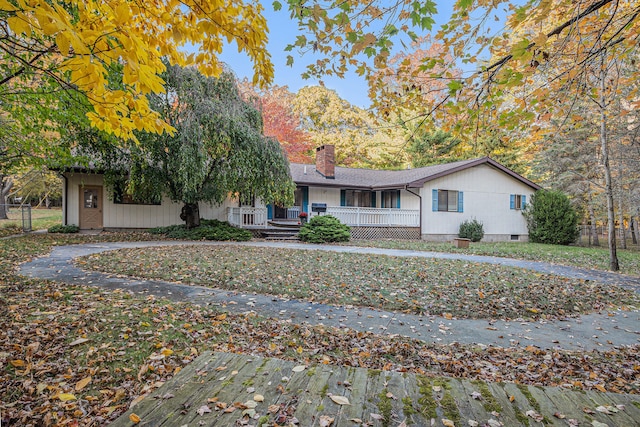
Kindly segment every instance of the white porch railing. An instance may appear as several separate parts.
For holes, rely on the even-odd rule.
[[[328,207],[326,213],[337,218],[343,223],[350,226],[389,226],[412,227],[419,227],[420,223],[420,211],[409,209],[381,208],[355,207]]]
[[[229,207],[227,210],[227,220],[232,225],[244,228],[266,228],[268,223],[267,218],[267,208],[243,207]]]
[[[301,207],[299,206],[294,206],[287,209],[287,219],[298,219],[299,216],[301,211]]]

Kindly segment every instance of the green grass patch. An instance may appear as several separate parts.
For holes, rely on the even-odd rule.
[[[609,253],[606,247],[591,247],[569,246],[517,242],[497,242],[493,243],[485,242],[472,243],[468,249],[459,249],[447,242],[442,243],[411,240],[352,240],[347,245],[396,249],[404,249],[420,251],[429,251],[481,255],[503,257],[534,261],[539,261],[571,266],[593,268],[607,271],[609,267]],[[639,247],[625,250],[618,249],[617,253],[620,263],[621,272],[638,276],[640,271],[640,252]]]

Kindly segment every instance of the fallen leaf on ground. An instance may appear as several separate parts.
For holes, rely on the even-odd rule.
[[[72,400],[76,400],[76,396],[74,394],[68,393],[61,393],[63,394],[59,394],[58,398],[62,401],[64,402]]]
[[[544,416],[543,416],[534,410],[529,410],[525,412],[525,415],[533,419],[538,422],[542,422],[544,420]]]
[[[90,376],[78,381],[75,385],[75,390],[78,391],[82,390],[85,387],[90,383],[92,379],[91,376]]]
[[[78,338],[69,344],[69,346],[75,346],[89,341],[89,339],[85,338]]]
[[[341,405],[350,405],[349,399],[343,396],[331,395],[330,398],[334,403]]]
[[[202,416],[206,413],[210,413],[212,412],[208,405],[202,405],[196,412],[201,416]]]
[[[325,415],[321,415],[319,419],[319,426],[322,427],[328,427],[332,425],[335,419]]]

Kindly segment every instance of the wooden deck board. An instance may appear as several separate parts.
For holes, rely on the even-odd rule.
[[[455,399],[462,415],[464,415],[464,421],[467,425],[469,420],[478,421],[476,422],[486,421],[488,418],[487,414],[483,407],[481,400],[472,398],[472,394],[477,391],[469,381],[463,380],[465,381],[451,381],[450,384]]]
[[[278,359],[266,359],[247,355],[206,352],[188,365],[173,378],[111,424],[115,427],[134,426],[128,416],[134,412],[142,420],[137,426],[174,427],[206,425],[235,426],[243,418],[244,402],[253,402],[256,395],[262,395],[264,400],[255,403],[255,419],[248,421],[249,425],[257,425],[259,420],[263,425],[273,426],[278,416],[281,422],[294,416],[302,427],[320,426],[322,417],[333,418],[332,427],[352,427],[358,424],[353,420],[361,420],[371,426],[398,426],[403,422],[408,426],[442,426],[442,418],[457,418],[456,426],[467,425],[470,419],[484,424],[491,418],[498,420],[506,426],[567,425],[567,419],[572,418],[587,426],[594,419],[613,427],[640,426],[640,396],[608,393],[573,391],[559,388],[537,387],[522,388],[510,383],[479,383],[456,379],[419,377],[413,374],[326,365],[310,365],[300,372],[294,372],[295,363]],[[485,409],[486,399],[474,399],[471,394],[481,391],[480,386],[491,393],[494,403],[501,407],[498,416]],[[624,405],[624,409],[612,415],[599,413],[587,414],[582,409],[600,406]],[[523,422],[523,416],[529,409],[537,409],[545,419],[543,424],[530,418]],[[350,405],[341,405],[331,400],[330,395],[346,397]],[[198,409],[207,406],[211,413],[198,413]],[[236,407],[233,412],[224,413],[224,408]],[[565,415],[566,419],[554,417],[555,412]]]

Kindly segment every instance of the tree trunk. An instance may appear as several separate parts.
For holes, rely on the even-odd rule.
[[[8,219],[7,198],[13,185],[13,180],[8,176],[0,175],[0,219]]]
[[[185,203],[183,207],[181,212],[180,217],[185,223],[187,228],[189,229],[197,227],[200,225],[199,206],[197,203]]]
[[[620,230],[621,248],[623,249],[627,249],[626,238],[626,232],[624,220],[624,215],[622,197],[620,197],[618,206],[619,212],[618,211],[619,218]]]
[[[590,229],[590,233],[592,241],[593,246],[600,246],[598,234],[597,229],[597,225],[596,218],[593,207],[591,195],[589,195],[588,209],[590,221],[591,222]]]
[[[613,271],[619,271],[619,264],[617,254],[615,228],[615,212],[611,171],[609,159],[609,153],[607,127],[605,88],[606,71],[603,57],[600,77],[600,137],[602,157],[602,164],[605,176],[605,195],[607,202],[608,236],[608,243],[610,259],[610,269]]]
[[[630,219],[630,231],[632,239],[632,244],[637,245],[638,243],[638,239],[637,235],[638,233],[637,224],[637,220],[632,216]]]

